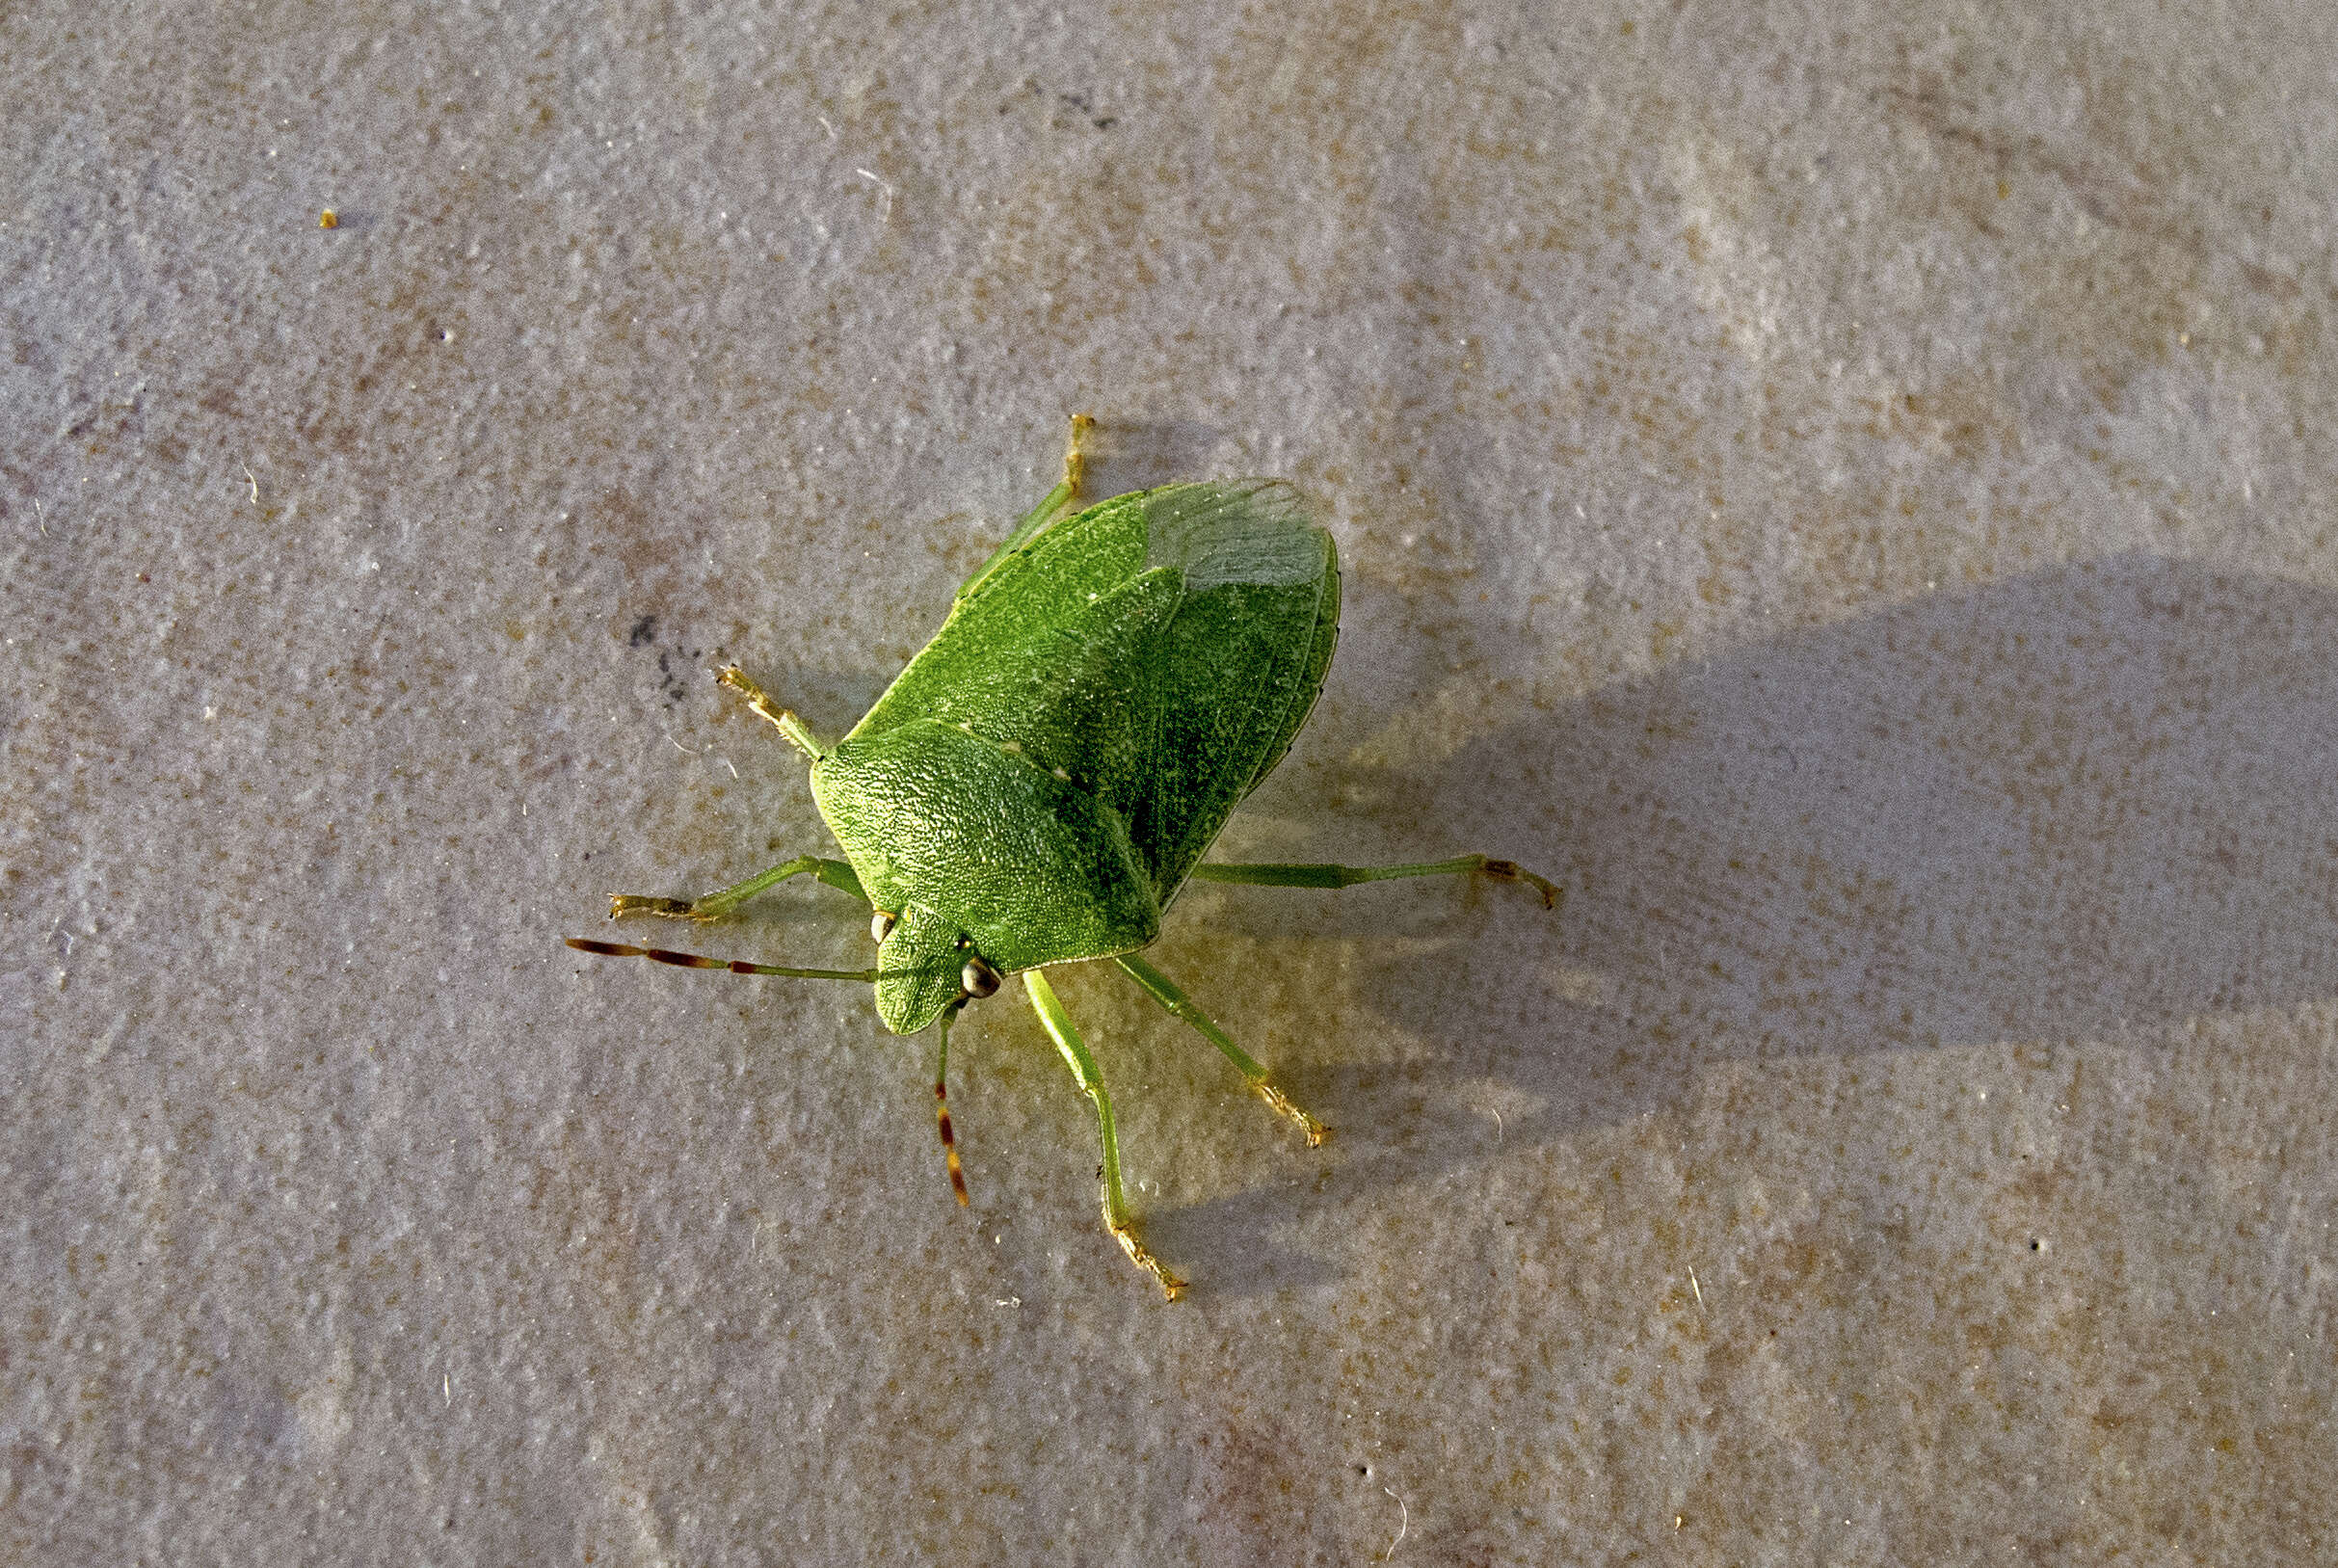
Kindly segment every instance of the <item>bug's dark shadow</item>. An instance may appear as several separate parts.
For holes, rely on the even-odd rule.
[[[2005,1040],[2093,1037],[2212,1012],[2292,1006],[2338,994],[2338,595],[2151,557],[2125,557],[1900,605],[1604,691],[1548,718],[1518,724],[1413,777],[1316,771],[1344,799],[1434,827],[1435,847],[1486,847],[1540,865],[1569,888],[1554,924],[1527,901],[1406,883],[1278,906],[1263,888],[1217,901],[1211,919],[1280,966],[1311,961],[1289,936],[1411,938],[1391,963],[1322,964],[1320,986],[1437,1049],[1395,1065],[1343,1065],[1334,1044],[1292,1065],[1291,1082],[1347,1139],[1341,1184],[1429,1179],[1525,1142],[1549,1142],[1673,1104],[1699,1067],[1724,1058],[1858,1053]],[[1289,1191],[1259,1191],[1164,1217],[1181,1255],[1220,1260],[1218,1289],[1271,1288],[1305,1264],[1256,1256],[1265,1223],[1292,1219]],[[1341,854],[1336,824],[1321,822],[1315,840],[1326,859]],[[1485,1108],[1490,1085],[1510,1107],[1498,1129]]]

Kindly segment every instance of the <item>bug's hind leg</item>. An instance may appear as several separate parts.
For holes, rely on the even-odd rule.
[[[1249,1086],[1273,1111],[1298,1125],[1310,1147],[1320,1146],[1332,1131],[1299,1106],[1268,1079],[1264,1067],[1247,1054],[1167,977],[1134,953],[1118,955],[1114,961],[1167,1010],[1211,1041],[1241,1073]]]
[[[1041,970],[1035,969],[1023,971],[1024,984],[1035,1011],[1098,1114],[1102,1147],[1102,1203],[1104,1225],[1133,1263],[1153,1278],[1173,1301],[1186,1285],[1155,1257],[1136,1236],[1122,1188],[1116,1129],[1109,1097],[1095,1061]]]
[[[1225,883],[1328,889],[1342,889],[1371,881],[1436,875],[1479,874],[1495,880],[1525,882],[1536,889],[1548,910],[1555,907],[1563,897],[1563,889],[1509,861],[1474,853],[1440,862],[1368,867],[1324,864],[1198,864],[1188,873],[1194,879]]]
[[[707,922],[729,914],[744,901],[786,879],[810,871],[819,881],[866,901],[857,877],[847,863],[805,855],[767,869],[731,886],[691,900],[647,895],[611,894],[610,919],[645,916]]]
[[[955,597],[963,600],[1008,559],[1037,536],[1066,507],[1077,501],[1084,480],[1086,461],[1083,439],[1096,422],[1090,414],[1072,414],[1062,481],[1019,521],[1008,537],[959,589]]]
[[[1067,492],[1066,501],[1076,503],[1083,488],[1087,457],[1084,447],[1084,439],[1097,423],[1093,416],[1085,413],[1076,413],[1070,416],[1070,429],[1065,457],[1062,486]]]

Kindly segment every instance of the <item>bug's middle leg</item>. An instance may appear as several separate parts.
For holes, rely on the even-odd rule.
[[[1322,1145],[1332,1130],[1304,1110],[1269,1080],[1264,1067],[1245,1052],[1169,978],[1134,953],[1116,955],[1115,962],[1164,1008],[1210,1040],[1242,1075],[1247,1084],[1273,1111],[1297,1125],[1311,1148]]]
[[[848,863],[806,855],[767,869],[729,887],[692,900],[648,895],[611,894],[610,919],[645,916],[706,922],[723,917],[750,898],[785,879],[810,871],[819,881],[866,901],[864,893]]]
[[[1434,875],[1482,875],[1494,880],[1526,882],[1535,889],[1549,910],[1563,898],[1563,889],[1512,862],[1476,853],[1433,863],[1419,863],[1380,866],[1355,866],[1328,864],[1237,864],[1205,863],[1194,865],[1189,874],[1193,879],[1236,884],[1330,889],[1342,889],[1367,882]]]
[[[1103,1157],[1101,1177],[1103,1222],[1132,1262],[1156,1280],[1172,1301],[1179,1296],[1186,1285],[1148,1250],[1136,1236],[1122,1188],[1116,1129],[1109,1097],[1098,1067],[1042,971],[1035,969],[1023,971],[1026,990],[1043,1025],[1071,1069],[1080,1088],[1094,1105],[1099,1119]]]

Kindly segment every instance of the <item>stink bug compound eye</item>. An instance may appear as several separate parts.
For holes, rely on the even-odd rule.
[[[1002,982],[999,972],[979,956],[969,959],[961,970],[960,986],[963,993],[970,999],[986,998],[996,994]]]
[[[1324,889],[1419,876],[1475,875],[1528,885],[1554,909],[1561,890],[1513,862],[1477,855],[1387,866],[1204,862],[1230,812],[1281,760],[1318,698],[1337,640],[1341,583],[1333,542],[1285,483],[1261,479],[1176,484],[1078,506],[1086,416],[1076,417],[1062,479],[958,591],[945,624],[847,735],[825,743],[734,666],[716,676],[809,758],[811,793],[844,858],[803,855],[696,899],[616,894],[609,916],[714,922],[779,882],[807,873],[867,907],[878,962],[865,971],[794,969],[574,938],[568,944],[584,952],[750,974],[869,983],[882,1023],[896,1035],[936,1029],[936,1115],[954,1194],[969,1203],[945,1099],[948,1030],[961,1011],[1015,975],[1099,1120],[1103,1222],[1129,1259],[1174,1299],[1185,1284],[1141,1243],[1123,1190],[1115,1120],[1100,1070],[1044,973],[1052,965],[1105,959],[1221,1050],[1256,1095],[1316,1146],[1329,1130],[1274,1086],[1263,1068],[1141,954],[1187,880]]]

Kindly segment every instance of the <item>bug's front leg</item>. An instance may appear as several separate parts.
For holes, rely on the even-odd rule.
[[[1034,969],[1023,972],[1026,990],[1044,1027],[1070,1067],[1080,1088],[1095,1106],[1099,1119],[1103,1157],[1101,1177],[1103,1213],[1105,1226],[1133,1263],[1152,1277],[1172,1301],[1179,1297],[1186,1284],[1167,1268],[1136,1236],[1122,1187],[1115,1121],[1100,1070],[1041,970]]]
[[[786,879],[802,873],[811,872],[819,881],[866,901],[865,894],[848,863],[806,855],[767,869],[731,886],[691,900],[647,895],[611,894],[610,919],[641,916],[706,922],[729,914],[744,901]]]
[[[757,714],[774,725],[791,744],[816,762],[826,752],[794,711],[780,707],[738,665],[724,665],[714,672],[717,683],[738,694]]]

